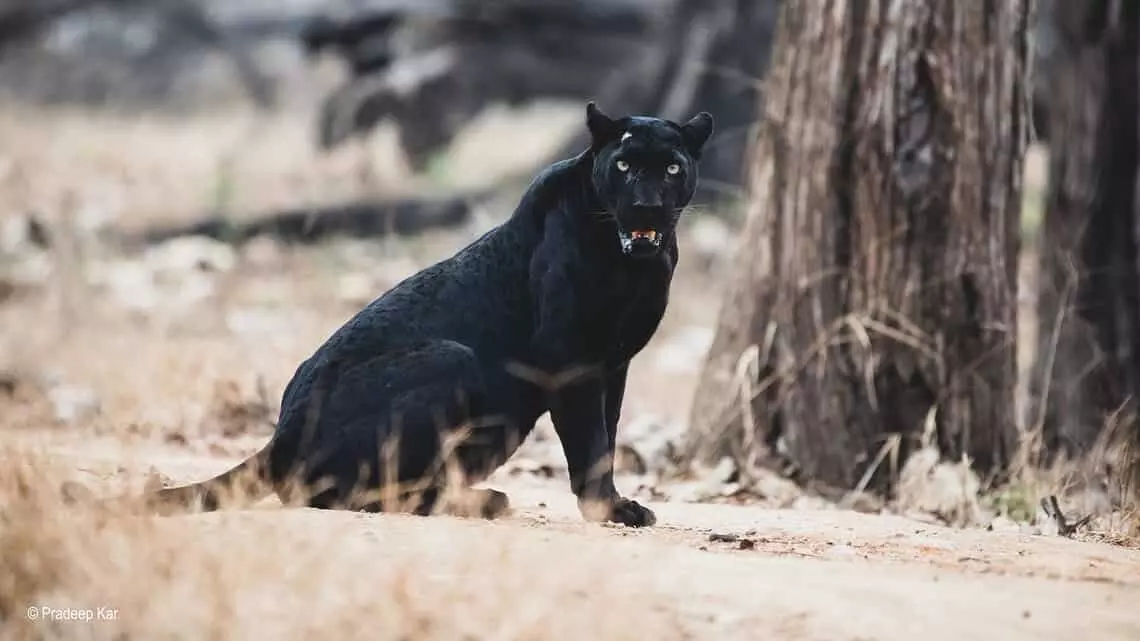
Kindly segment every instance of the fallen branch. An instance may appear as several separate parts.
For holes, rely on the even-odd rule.
[[[1069,523],[1061,510],[1057,499],[1055,495],[1051,495],[1041,499],[1041,506],[1047,516],[1055,522],[1058,528],[1058,532],[1061,536],[1070,537],[1079,529],[1085,526],[1090,522],[1092,515],[1087,515],[1079,519],[1075,522]]]
[[[429,229],[456,227],[469,220],[474,203],[481,198],[468,196],[431,201],[411,199],[386,202],[364,201],[284,210],[245,221],[235,221],[230,217],[215,215],[187,224],[144,229],[140,232],[120,235],[124,245],[153,244],[184,236],[203,236],[224,242],[242,244],[257,236],[266,235],[287,243],[311,244],[332,236],[343,235],[357,238],[415,234]]]

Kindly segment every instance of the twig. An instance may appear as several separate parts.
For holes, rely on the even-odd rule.
[[[856,496],[864,492],[869,485],[873,476],[888,455],[892,456],[892,461],[897,461],[898,451],[903,437],[897,433],[890,433],[883,445],[854,488],[844,496],[841,504],[848,504]]]
[[[1069,523],[1067,519],[1062,512],[1055,494],[1041,499],[1041,506],[1047,516],[1051,518],[1056,524],[1058,528],[1058,532],[1061,536],[1070,537],[1079,529],[1085,526],[1090,522],[1092,515],[1087,515],[1079,519],[1073,523]]]

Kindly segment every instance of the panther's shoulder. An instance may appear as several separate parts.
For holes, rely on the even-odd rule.
[[[528,186],[515,210],[513,217],[529,219],[539,223],[550,213],[559,210],[583,197],[582,188],[584,176],[589,173],[589,157],[587,151],[579,155],[552,163],[539,172]]]

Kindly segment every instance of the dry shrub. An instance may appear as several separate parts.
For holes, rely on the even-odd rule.
[[[905,512],[914,511],[935,515],[949,524],[959,527],[966,527],[980,523],[983,519],[979,502],[980,481],[965,457],[957,463],[941,461],[939,449],[928,446],[918,450],[908,458],[900,473],[897,502],[900,509]]]
[[[0,469],[0,566],[0,617],[6,620],[19,619],[23,614],[22,609],[39,593],[53,589],[62,582],[67,562],[67,553],[61,537],[67,536],[70,525],[61,521],[64,512],[50,509],[41,500],[43,487],[39,472],[42,462],[32,458],[6,455]]]
[[[1140,420],[1133,420],[1128,425],[1121,439],[1120,454],[1120,478],[1125,507],[1124,512],[1126,527],[1129,535],[1140,538]]]
[[[260,509],[156,518],[64,504],[59,488],[65,476],[40,457],[8,451],[0,468],[0,618],[0,639],[357,639],[546,639],[683,639],[681,628],[647,587],[609,580],[607,555],[619,553],[606,545],[586,551],[574,535],[553,533],[542,541],[532,530],[476,520],[428,518],[298,509]],[[27,608],[40,606],[113,612],[112,620],[29,620]]]

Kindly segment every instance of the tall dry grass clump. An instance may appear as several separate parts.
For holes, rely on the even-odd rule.
[[[1121,468],[1120,477],[1125,503],[1125,522],[1129,530],[1128,534],[1135,537],[1140,537],[1140,420],[1134,420],[1128,427],[1127,432],[1123,435],[1121,449]]]
[[[477,639],[576,641],[583,639],[681,639],[684,634],[668,607],[654,597],[652,586],[619,592],[607,579],[607,554],[621,554],[620,546],[584,553],[577,538],[566,533],[538,541],[525,529],[472,519],[383,515],[301,509],[251,509],[161,518],[66,504],[59,489],[66,476],[45,457],[9,450],[0,455],[0,619],[0,639],[276,639],[399,639],[403,641]],[[94,620],[60,620],[64,611],[86,613]]]

